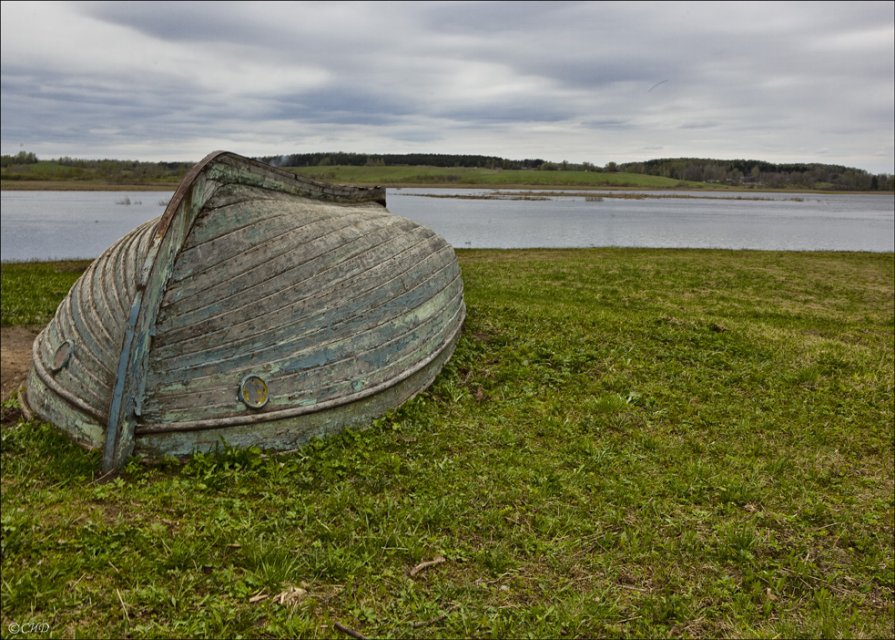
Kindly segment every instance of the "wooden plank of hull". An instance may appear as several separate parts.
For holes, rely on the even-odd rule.
[[[82,425],[81,414],[89,415],[95,424],[106,424],[115,380],[113,367],[121,346],[126,317],[122,312],[121,300],[132,300],[136,289],[135,284],[119,274],[127,270],[134,272],[145,257],[145,247],[157,220],[153,220],[137,228],[118,241],[91,264],[60,305],[54,317],[35,340],[31,381],[27,390],[27,402],[41,415],[62,426],[69,422]],[[74,345],[71,356],[65,366],[57,371],[52,366],[55,351],[67,340]],[[51,418],[43,409],[54,399],[67,406],[52,411],[53,415],[68,416],[71,411],[79,417],[68,420]],[[84,444],[80,434],[83,430],[79,425],[72,437]],[[88,429],[90,442],[95,435],[95,429]]]
[[[367,424],[373,419],[400,405],[430,385],[454,351],[459,335],[458,331],[432,361],[418,371],[379,392],[347,404],[340,404],[328,409],[279,419],[272,419],[257,423],[253,422],[220,426],[214,429],[144,432],[137,440],[135,452],[149,456],[170,455],[187,455],[196,451],[211,451],[225,444],[229,446],[246,447],[253,446],[273,450],[287,450],[300,446],[312,438],[325,436],[339,431],[349,426]]]
[[[338,350],[323,349],[311,354],[310,360],[288,359],[289,368],[265,376],[271,391],[271,400],[263,410],[249,411],[237,399],[233,382],[258,369],[251,368],[232,370],[211,379],[205,389],[193,389],[191,385],[180,387],[183,393],[166,397],[161,412],[145,416],[171,430],[182,428],[180,423],[197,421],[213,426],[219,418],[237,422],[249,416],[257,421],[289,413],[304,413],[333,402],[348,402],[367,393],[370,388],[384,388],[445,348],[458,330],[462,314],[456,306],[454,315],[443,319],[433,317],[433,322],[421,324],[412,331],[383,343],[374,339],[367,343],[341,344]],[[318,364],[317,358],[328,358],[324,364]]]

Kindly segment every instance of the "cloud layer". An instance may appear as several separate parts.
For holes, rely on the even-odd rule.
[[[676,156],[745,157],[781,162],[820,161],[861,167],[875,172],[893,172],[895,95],[895,6],[892,2],[794,3],[399,2],[251,3],[17,3],[2,4],[2,153],[30,150],[41,156],[113,157],[152,160],[197,160],[213,149],[224,148],[250,156],[317,151],[478,153],[516,158],[533,157],[600,164]]]

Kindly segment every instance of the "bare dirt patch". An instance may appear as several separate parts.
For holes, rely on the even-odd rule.
[[[0,372],[2,379],[0,383],[0,396],[4,401],[17,390],[24,382],[30,368],[32,343],[40,330],[29,327],[14,326],[0,328]]]

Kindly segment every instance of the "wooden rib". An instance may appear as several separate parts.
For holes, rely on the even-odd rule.
[[[194,368],[217,362],[222,364],[231,363],[242,354],[260,354],[269,349],[287,349],[297,341],[304,340],[306,336],[324,331],[331,333],[335,331],[345,332],[375,325],[380,311],[400,296],[408,302],[405,310],[411,308],[414,298],[419,299],[434,288],[428,281],[408,290],[398,290],[402,286],[397,276],[377,287],[375,283],[368,282],[365,289],[359,290],[350,298],[339,300],[338,291],[329,298],[343,304],[336,311],[330,306],[325,306],[327,299],[312,298],[303,305],[313,309],[319,301],[321,307],[309,313],[302,313],[302,307],[295,309],[297,317],[289,322],[275,325],[265,321],[262,326],[276,326],[276,328],[245,338],[223,342],[224,350],[212,346],[204,351],[204,355],[167,360],[167,370]]]
[[[327,312],[329,304],[336,299],[344,299],[343,289],[355,286],[353,299],[364,295],[377,287],[377,281],[369,281],[387,266],[381,263],[360,272],[343,274],[330,282],[334,284],[320,293],[317,280],[309,279],[303,295],[293,300],[287,298],[284,305],[280,300],[269,299],[269,306],[259,303],[253,315],[239,319],[232,324],[159,348],[156,354],[160,367],[169,368],[172,360],[202,352],[213,351],[216,345],[228,345],[233,348],[249,345],[256,339],[256,326],[276,327],[275,331],[285,330],[294,332],[299,325],[313,323],[318,315]],[[415,257],[431,246],[427,238],[408,248],[407,255]],[[416,260],[394,275],[398,277],[409,271],[421,261]]]
[[[136,293],[136,279],[142,267],[154,229],[158,222],[158,218],[147,223],[136,230],[131,240],[119,255],[121,256],[117,261],[114,280],[116,297],[118,296],[120,307],[118,316],[121,328],[118,348],[123,337],[125,323]]]
[[[111,281],[113,292],[120,305],[116,317],[116,355],[114,361],[116,361],[124,340],[125,326],[128,315],[137,291],[137,284],[136,280],[145,260],[149,244],[160,219],[156,218],[147,222],[135,229],[132,236],[119,255],[113,277]]]
[[[301,385],[306,391],[304,395],[316,403],[339,399],[325,396],[319,392],[338,380],[366,380],[367,385],[378,386],[400,376],[403,371],[421,360],[426,359],[443,346],[445,334],[450,332],[453,323],[461,313],[460,305],[454,305],[454,314],[448,318],[436,313],[430,315],[406,332],[395,335],[388,340],[381,340],[379,335],[368,335],[368,348],[357,350],[358,341],[351,338],[343,340],[339,350],[332,345],[333,360],[322,364],[316,364],[286,375],[270,375],[267,379],[271,392],[270,408],[274,410],[294,404],[275,391],[291,388],[310,379],[314,379],[315,386]],[[173,421],[187,417],[220,417],[222,411],[231,413],[246,413],[246,408],[237,401],[234,382],[253,369],[228,372],[227,380],[230,384],[220,384],[203,389],[197,389],[190,385],[190,391],[183,394],[166,394],[162,400],[166,419]],[[358,362],[368,361],[372,369],[359,369],[354,376],[345,377],[344,372],[350,367],[355,367]],[[462,290],[458,290],[443,308],[448,308],[462,296]],[[394,356],[385,366],[378,364],[384,353]],[[342,398],[346,403],[358,390]],[[420,350],[419,345],[429,345],[428,349]]]
[[[80,299],[78,295],[79,281],[72,288],[65,300],[65,312],[61,317],[66,334],[79,343],[83,348],[78,349],[78,358],[92,363],[88,370],[97,370],[111,375],[108,365],[95,356],[98,349],[95,338],[84,323],[80,308]]]
[[[62,399],[101,421],[105,420],[105,413],[76,395],[60,384],[46,368],[40,356],[38,343],[37,339],[32,347],[32,355],[35,371],[45,385],[56,393]]]
[[[276,218],[288,217],[292,213],[284,209],[297,203],[294,198],[284,198],[278,194],[271,194],[256,190],[254,198],[241,193],[237,198],[225,185],[214,196],[218,203],[212,206],[206,205],[199,219],[193,227],[189,237],[183,247],[184,251],[188,251],[198,246],[218,241],[255,224],[260,220],[272,221]],[[300,202],[315,204],[311,201],[301,200]]]
[[[266,246],[253,246],[221,263],[231,262],[230,268],[220,268],[217,272],[204,277],[197,275],[187,287],[174,289],[165,297],[168,301],[180,303],[178,316],[188,311],[200,311],[211,304],[223,303],[228,297],[261,283],[268,289],[276,290],[276,278],[298,268],[315,257],[324,254],[331,248],[326,243],[331,241],[359,239],[361,235],[356,233],[346,239],[345,234],[359,223],[352,216],[340,216],[338,220],[338,226],[333,226],[332,218],[322,217],[313,221],[297,225],[289,232],[281,234]],[[289,262],[299,247],[314,247],[316,254],[301,255],[300,262]],[[384,216],[377,219],[385,224],[377,225],[381,228],[394,220]]]
[[[234,387],[235,383],[229,380],[224,386],[225,387],[223,393],[226,398],[225,403],[229,405],[233,404],[235,395],[233,387]],[[195,408],[197,402],[201,404],[202,400],[201,398],[197,398],[193,392],[188,392],[187,395],[193,395],[189,405]],[[169,399],[168,396],[159,390],[159,394],[157,396],[156,400],[164,400],[166,403]],[[462,293],[458,285],[458,295],[456,299],[457,303],[462,306],[462,299],[458,296]],[[400,359],[400,366],[404,366],[406,363],[404,359]],[[194,387],[195,379],[190,385],[190,389]],[[153,403],[151,402],[146,405],[148,410]],[[152,419],[152,415],[147,414],[147,419]],[[235,370],[229,374],[232,375],[236,375]],[[371,374],[368,378],[374,378]],[[459,272],[457,272],[457,276],[459,276]],[[458,284],[459,286],[459,280],[457,280]],[[458,312],[454,314],[456,316]],[[156,405],[160,407],[162,405]],[[169,407],[170,410],[173,407]]]
[[[160,218],[147,222],[143,231],[141,232],[139,244],[134,251],[132,257],[135,266],[139,269],[143,266],[152,241],[157,232],[156,228],[160,223]],[[132,300],[136,291],[137,281],[136,277],[126,283],[128,295],[128,300]]]
[[[250,248],[221,260],[215,264],[216,270],[204,269],[192,275],[191,280],[173,284],[170,288],[171,294],[166,296],[170,304],[174,302],[197,305],[198,301],[192,300],[192,295],[197,292],[202,293],[207,290],[198,283],[216,285],[226,282],[226,276],[231,272],[228,266],[239,266],[239,261],[245,253],[252,252]],[[305,221],[301,224],[293,224],[291,229],[268,241],[266,256],[269,260],[275,260],[293,250],[296,244],[308,245],[332,230],[326,227],[332,223],[324,215]],[[183,263],[178,262],[176,269],[184,269]],[[205,245],[201,245],[196,248],[208,251]],[[342,227],[351,224],[347,221],[342,221]],[[256,252],[263,249],[255,247]]]
[[[139,241],[140,234],[133,231],[130,235],[115,245],[115,250],[104,263],[104,268],[109,270],[108,281],[116,303],[116,313],[113,319],[123,328],[124,322],[132,297],[127,295],[127,288],[126,283],[132,279],[133,268],[127,269],[131,264],[130,251],[133,244]],[[119,336],[117,347],[120,348],[122,331]]]
[[[102,410],[102,400],[95,390],[104,386],[103,381],[95,377],[93,368],[83,366],[83,361],[89,358],[90,354],[83,354],[84,344],[74,326],[69,324],[67,320],[67,311],[59,310],[56,317],[59,321],[54,323],[48,332],[40,334],[46,337],[40,341],[42,351],[37,351],[42,366],[48,370],[59,345],[66,340],[71,340],[75,345],[75,349],[67,367],[55,375],[53,389],[62,388],[67,389],[69,393],[76,396],[80,392],[87,392],[91,397],[94,410]],[[67,309],[68,297],[65,302]],[[73,375],[73,370],[78,375]]]
[[[459,304],[450,318],[446,318],[435,330],[418,343],[425,345],[424,350],[426,356],[439,351],[462,318],[463,310]],[[354,387],[358,380],[358,376],[344,376],[316,390],[315,403],[341,397],[348,397],[358,390]],[[400,356],[389,360],[388,365],[377,371],[381,378],[388,380],[397,378],[406,368],[412,368],[419,359],[420,350],[409,349]],[[281,396],[271,396],[270,408],[289,406],[296,403],[308,402],[311,398],[301,384],[302,380],[298,378],[292,382],[302,390],[298,392]],[[342,362],[356,363],[368,354],[372,357],[376,354],[373,349],[364,354],[351,355]],[[288,385],[290,380],[282,378],[276,381],[278,387]],[[343,371],[348,368],[334,367],[335,371]]]
[[[119,286],[116,280],[118,270],[114,263],[116,256],[112,254],[101,262],[100,277],[91,279],[94,293],[94,298],[103,307],[98,311],[107,318],[106,327],[110,343],[116,346],[120,345],[121,335],[120,328],[121,324],[118,320],[121,316],[121,303],[119,295]]]
[[[240,207],[248,204],[265,203],[272,201],[282,201],[282,199],[261,190],[255,190],[255,196],[246,196],[242,194],[236,197],[232,188],[227,185],[218,189],[204,208],[202,216],[195,224],[184,246],[184,251],[196,246],[216,239],[249,224],[253,224],[254,220],[249,220],[244,225],[239,223],[239,217],[246,215],[246,211]],[[283,212],[279,215],[289,215]]]
[[[53,382],[50,387],[56,391],[63,389],[68,396],[80,398],[84,406],[90,407],[90,412],[94,417],[107,414],[114,379],[114,374],[109,363],[114,361],[120,345],[124,321],[120,307],[123,299],[130,295],[125,289],[135,290],[135,286],[125,287],[126,275],[122,275],[129,264],[131,273],[137,273],[132,265],[139,260],[139,245],[150,233],[154,220],[139,227],[111,246],[89,266],[72,288],[49,325],[38,350],[43,370],[47,372],[57,347],[65,340],[72,340],[74,351],[68,365],[61,371],[49,374]]]
[[[285,216],[292,226],[274,237],[265,238],[263,242],[256,238],[244,244],[239,250],[216,264],[214,270],[205,269],[195,273],[190,280],[171,287],[172,294],[165,297],[172,301],[180,301],[194,292],[205,293],[208,285],[215,285],[229,280],[229,275],[235,271],[238,275],[244,271],[243,263],[251,265],[273,263],[286,257],[293,257],[296,249],[300,247],[306,250],[322,239],[336,233],[344,232],[362,222],[368,225],[378,219],[380,226],[394,219],[391,215],[369,216],[359,221],[357,215],[351,215],[347,212],[338,212],[340,215],[329,215],[325,212],[300,210]],[[195,308],[201,305],[200,301],[186,300],[187,308]],[[195,248],[207,252],[212,252],[204,244]],[[265,225],[265,219],[260,219],[252,227]],[[183,268],[183,263],[178,262],[177,268]],[[246,227],[246,233],[251,232],[251,227]],[[299,217],[303,218],[299,221],[295,221]]]
[[[43,372],[42,379],[51,378],[52,382],[43,381],[55,390],[64,390],[68,401],[75,397],[77,392],[88,393],[90,402],[86,399],[82,401],[83,405],[75,404],[82,408],[88,405],[92,414],[100,412],[104,409],[102,399],[95,391],[96,385],[102,385],[101,381],[97,380],[90,369],[84,370],[79,357],[78,334],[63,329],[63,325],[54,318],[34,342],[33,355],[35,365],[40,367],[39,373]],[[49,373],[49,369],[54,357],[55,351],[65,340],[71,340],[75,345],[73,354],[66,368],[56,373]],[[91,384],[85,385],[85,380]]]
[[[301,211],[302,217],[307,219],[297,226],[294,220],[296,214],[290,210],[286,215],[274,215],[280,213],[280,209],[273,209],[268,212],[253,212],[255,216],[251,223],[185,250],[179,255],[174,269],[174,274],[189,273],[190,281],[207,273],[226,272],[225,266],[250,251],[268,251],[286,236],[293,235],[305,227],[317,225],[326,226],[337,220],[349,217],[348,211],[339,216],[332,215],[304,207],[308,211]],[[252,236],[249,241],[245,236]]]
[[[93,262],[77,286],[78,290],[78,310],[81,314],[95,339],[96,356],[105,363],[114,358],[114,352],[113,340],[106,326],[110,322],[114,322],[113,318],[103,318],[99,311],[97,302],[93,295],[94,283],[102,278],[97,274],[96,262]]]
[[[54,375],[59,385],[69,390],[76,395],[80,395],[98,411],[107,409],[108,390],[110,386],[109,378],[93,364],[89,354],[85,354],[84,343],[78,341],[77,336],[70,338],[74,345],[74,351],[66,367]],[[49,368],[58,345],[51,345],[49,357],[44,361],[44,365]]]

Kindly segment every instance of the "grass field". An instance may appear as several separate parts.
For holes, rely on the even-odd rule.
[[[325,166],[287,169],[302,174],[337,183],[356,184],[372,184],[384,186],[438,186],[533,187],[632,188],[724,188],[718,185],[680,181],[662,177],[620,172],[614,173],[575,171],[497,170],[464,167],[450,168],[419,166]],[[62,165],[48,160],[28,165],[16,165],[0,170],[0,190],[94,190],[117,189],[138,190],[175,189],[188,166],[178,173],[169,170],[163,175],[141,175],[137,172],[124,171],[117,165],[82,168]]]
[[[66,164],[51,160],[26,164],[11,164],[0,169],[0,190],[116,190],[120,189],[137,190],[175,189],[190,165],[186,163],[176,163],[169,167],[161,164],[109,160],[77,162]]]
[[[0,326],[42,326],[51,319],[59,303],[75,281],[91,262],[87,260],[67,260],[69,261],[3,263],[0,267],[0,284],[2,311],[0,315]]]
[[[2,625],[47,625],[24,637],[345,637],[342,627],[370,637],[892,637],[895,593],[893,426],[895,257],[891,254],[596,249],[564,251],[459,251],[469,316],[455,355],[430,390],[363,430],[353,430],[284,456],[232,450],[151,464],[132,461],[119,479],[97,484],[98,454],[82,452],[48,426],[21,420],[14,402],[6,403],[2,432]],[[3,323],[43,323],[80,266],[1,265]]]
[[[383,186],[508,187],[555,187],[668,189],[673,188],[722,188],[717,185],[709,185],[705,183],[680,181],[663,177],[621,172],[615,173],[576,171],[500,170],[458,167],[454,168],[410,166],[323,166],[289,169],[304,175],[333,182],[352,184],[373,184]]]
[[[398,187],[510,188],[643,189],[699,189],[737,192],[762,191],[789,191],[803,193],[817,190],[793,187],[782,189],[771,189],[755,185],[732,186],[715,183],[685,181],[651,175],[622,172],[526,170],[507,170],[463,167],[406,166],[320,166],[285,169],[305,175],[334,183]],[[174,190],[190,166],[187,162],[179,166],[157,166],[152,163],[131,163],[115,161],[100,161],[84,166],[71,166],[52,161],[42,161],[32,164],[18,164],[0,169],[0,190]]]

